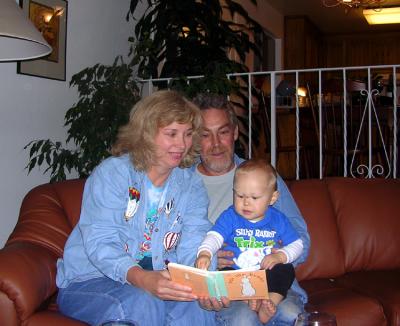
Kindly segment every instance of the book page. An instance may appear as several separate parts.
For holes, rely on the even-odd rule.
[[[186,266],[173,263],[168,263],[168,269],[171,277],[174,282],[191,287],[193,291],[193,293],[199,296],[209,297],[209,294],[207,280],[207,276],[208,272],[197,269],[193,267]]]
[[[260,299],[268,299],[268,290],[266,278],[266,274],[265,270],[247,271],[235,270],[234,273],[225,272],[221,272],[224,278],[228,293],[229,300],[237,300]]]
[[[213,271],[207,271],[188,266],[173,263],[169,263],[168,267],[172,280],[178,283],[189,286],[193,289],[193,293],[199,296],[212,297],[220,298],[221,296],[225,296],[232,300],[264,299],[268,298],[268,290],[265,270],[249,270]]]

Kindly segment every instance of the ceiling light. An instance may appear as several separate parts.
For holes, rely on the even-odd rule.
[[[344,6],[346,11],[349,9],[354,8],[365,8],[372,7],[377,10],[379,10],[386,1],[387,0],[322,0],[323,5],[326,7],[334,7],[342,5]]]
[[[363,10],[363,14],[367,21],[369,25],[378,24],[393,24],[400,23],[400,7],[392,7],[390,8],[382,8],[378,11],[371,9],[367,9]]]

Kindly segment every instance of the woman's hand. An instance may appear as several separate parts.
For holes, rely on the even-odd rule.
[[[168,270],[160,271],[150,271],[144,270],[141,268],[136,266],[131,268],[128,272],[127,280],[133,285],[142,289],[163,300],[184,301],[193,301],[198,299],[196,295],[192,294],[192,289],[187,286],[181,285],[170,280],[170,276]]]

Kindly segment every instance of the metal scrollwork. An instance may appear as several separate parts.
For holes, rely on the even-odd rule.
[[[350,168],[350,172],[353,177],[357,177],[354,172],[356,172],[358,176],[363,176],[366,178],[373,178],[379,176],[389,177],[391,173],[391,168],[390,161],[385,142],[382,132],[380,123],[373,98],[377,96],[380,92],[376,89],[372,89],[370,92],[365,89],[360,91],[360,94],[367,97],[367,100],[364,107],[355,145],[351,160]],[[385,173],[385,167],[381,164],[372,164],[372,159],[373,151],[371,135],[372,135],[371,128],[373,118],[375,121],[379,136],[377,141],[381,142],[386,162],[387,169],[387,173]],[[368,128],[368,165],[362,164],[355,166],[355,157],[360,151],[360,138],[364,127],[364,123],[366,123]]]

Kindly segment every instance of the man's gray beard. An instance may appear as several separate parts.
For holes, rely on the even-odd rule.
[[[226,173],[230,171],[231,166],[233,166],[233,161],[231,160],[227,160],[223,162],[217,162],[210,160],[205,159],[207,160],[202,160],[203,165],[206,169],[211,171],[215,173]]]

